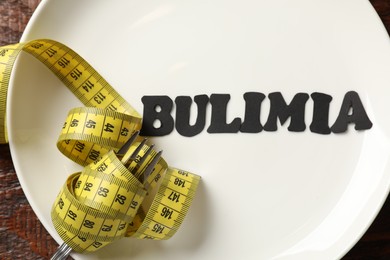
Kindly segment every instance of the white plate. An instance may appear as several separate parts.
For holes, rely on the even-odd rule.
[[[367,0],[301,0],[261,1],[215,0],[211,1],[181,0],[160,1],[46,0],[39,6],[23,36],[23,41],[39,38],[51,38],[67,44],[88,60],[138,111],[143,112],[141,98],[145,95],[167,95],[173,99],[180,95],[194,96],[199,94],[226,93],[232,95],[228,108],[228,120],[244,116],[243,93],[255,90],[267,94],[280,90],[288,103],[297,92],[323,92],[332,96],[330,123],[335,122],[345,93],[350,90],[357,91],[373,124],[372,129],[358,133],[351,126],[345,134],[318,135],[308,129],[301,133],[288,132],[287,123],[274,132],[263,132],[256,134],[209,134],[206,130],[192,138],[183,137],[174,131],[168,136],[151,138],[164,151],[165,157],[171,165],[197,173],[203,177],[198,194],[181,229],[172,239],[162,242],[124,239],[89,256],[73,255],[77,259],[326,259],[338,259],[356,243],[375,217],[388,193],[390,184],[389,154],[390,156],[388,101],[390,97],[390,48],[388,36],[377,15]],[[80,168],[57,151],[55,143],[67,111],[81,104],[44,66],[25,53],[20,58],[16,66],[9,99],[9,121],[10,143],[16,170],[26,195],[42,223],[56,240],[61,243],[50,221],[50,207],[66,177]],[[306,112],[306,125],[310,125],[313,101],[308,100]],[[265,99],[261,116],[264,124],[269,101]],[[207,122],[211,119],[209,106]]]

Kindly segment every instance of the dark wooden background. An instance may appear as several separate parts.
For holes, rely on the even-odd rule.
[[[43,227],[32,210],[24,195],[17,178],[13,165],[8,145],[0,145],[0,259],[49,259],[58,246]],[[377,259],[390,260],[390,199],[389,197],[375,221],[363,237],[343,259],[347,260],[358,259],[362,259],[373,260]],[[5,45],[18,42],[27,22],[38,4],[41,0],[0,0],[0,45]],[[370,0],[377,11],[385,25],[388,31],[390,31],[390,0]]]

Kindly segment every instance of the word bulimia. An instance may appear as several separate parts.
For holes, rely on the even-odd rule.
[[[354,124],[354,130],[366,130],[372,128],[372,123],[368,116],[358,93],[354,91],[348,91],[344,96],[337,118],[333,124],[329,126],[329,112],[332,96],[324,93],[315,92],[310,95],[306,93],[297,93],[288,105],[281,92],[273,92],[267,95],[270,102],[268,118],[263,125],[260,121],[262,103],[266,96],[259,92],[246,92],[243,96],[245,103],[245,113],[244,118],[234,118],[231,122],[227,122],[227,109],[231,94],[196,95],[193,99],[189,96],[177,96],[174,101],[168,96],[163,95],[155,96],[143,96],[142,101],[144,108],[141,134],[147,136],[161,136],[169,134],[175,129],[181,135],[191,137],[201,133],[206,126],[206,117],[207,107],[211,105],[211,116],[209,125],[207,129],[207,133],[259,133],[263,131],[273,132],[278,130],[278,119],[282,126],[290,117],[290,122],[287,130],[293,132],[301,132],[306,130],[305,115],[306,103],[311,98],[313,102],[312,120],[309,128],[311,132],[319,134],[341,133],[345,132],[350,124]],[[197,104],[197,115],[195,123],[190,124],[191,108],[193,101]],[[175,104],[175,118],[171,115]],[[160,121],[159,125],[155,127],[155,121]]]

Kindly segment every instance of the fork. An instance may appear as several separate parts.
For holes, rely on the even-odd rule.
[[[130,153],[130,149],[134,142],[137,138],[139,134],[139,131],[136,131],[129,139],[119,150],[117,153],[118,156],[122,156],[121,161],[123,165],[127,166],[130,171],[130,162],[136,162],[136,166],[133,170],[133,173],[138,180],[144,184],[146,179],[152,172],[154,168],[158,162],[162,154],[162,150],[156,153],[152,160],[142,172],[138,172],[139,167],[143,164],[152,151],[155,145],[153,144],[149,146],[149,147],[142,157],[137,160],[136,159],[143,147],[146,145],[147,139],[145,138],[141,141],[132,153]]]
[[[121,161],[123,165],[129,167],[132,162],[136,162],[136,165],[132,173],[133,173],[138,180],[144,184],[145,184],[147,177],[152,173],[154,168],[158,162],[162,154],[162,150],[156,153],[156,154],[148,165],[142,171],[137,173],[139,167],[143,164],[154,148],[154,144],[150,145],[146,152],[137,161],[136,159],[140,152],[144,147],[146,145],[147,139],[145,138],[139,143],[133,152],[131,152],[131,148],[134,143],[139,135],[139,131],[135,131],[126,143],[116,153],[118,157],[121,157]],[[62,243],[58,248],[51,258],[51,260],[66,260],[73,249],[65,243]]]

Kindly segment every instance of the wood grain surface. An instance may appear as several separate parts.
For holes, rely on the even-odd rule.
[[[49,259],[58,246],[40,223],[30,206],[21,188],[13,166],[8,145],[0,145],[0,259]],[[384,206],[374,222],[365,234],[360,240],[343,259],[347,260],[358,259],[365,259],[370,260],[381,259],[386,260],[390,259],[390,198],[388,198]],[[40,0],[0,0],[0,45],[5,45],[18,42],[25,27],[28,21]],[[371,0],[371,2],[380,16],[388,31],[390,31],[390,0]]]

